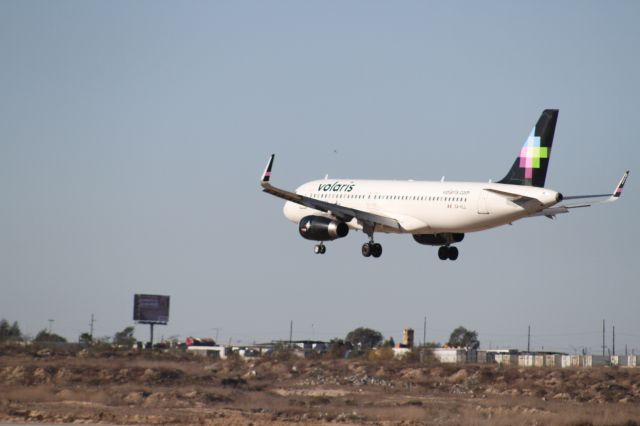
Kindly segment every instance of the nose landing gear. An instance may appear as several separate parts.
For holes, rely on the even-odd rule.
[[[314,246],[314,253],[317,254],[325,254],[326,250],[326,247],[322,242]]]

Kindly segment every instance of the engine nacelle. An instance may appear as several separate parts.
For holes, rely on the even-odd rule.
[[[419,243],[425,245],[441,246],[461,242],[464,238],[464,233],[441,233],[439,234],[413,234],[414,240]]]
[[[309,240],[320,241],[329,241],[345,237],[348,233],[349,229],[346,223],[330,219],[330,218],[319,216],[307,216],[302,218],[299,224],[299,232],[302,237]]]

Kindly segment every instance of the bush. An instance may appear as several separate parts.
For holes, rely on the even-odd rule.
[[[325,357],[332,359],[344,358],[347,352],[352,349],[352,346],[341,339],[333,338],[329,343],[329,350],[326,352]]]
[[[37,335],[34,340],[34,342],[39,343],[65,343],[67,342],[65,338],[54,333],[50,333],[43,329]]]
[[[394,353],[392,348],[388,347],[382,347],[377,349],[369,351],[367,358],[371,361],[388,361],[394,359]]]

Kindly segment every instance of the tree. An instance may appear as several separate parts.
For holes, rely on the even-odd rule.
[[[351,345],[347,343],[342,339],[334,338],[329,343],[328,356],[332,358],[344,358],[347,351],[351,349]]]
[[[8,340],[9,336],[10,327],[8,322],[5,318],[0,321],[0,342]]]
[[[44,343],[65,343],[68,341],[63,337],[54,333],[49,333],[46,329],[42,329],[36,336],[33,342]]]
[[[9,340],[22,340],[22,334],[18,324],[16,320],[12,325],[9,330]]]
[[[79,343],[82,344],[88,345],[92,343],[93,341],[93,337],[90,333],[84,332],[79,337]]]
[[[360,327],[348,333],[344,341],[351,344],[356,348],[364,350],[367,350],[379,345],[383,338],[382,334],[379,332],[368,328]]]
[[[465,327],[459,326],[451,333],[449,340],[448,345],[452,347],[463,347],[467,349],[477,349],[480,345],[478,338],[478,332],[466,329]]]
[[[114,335],[113,342],[116,345],[131,347],[136,343],[136,339],[133,335],[134,331],[134,326],[130,326],[123,329],[122,331],[118,332]]]

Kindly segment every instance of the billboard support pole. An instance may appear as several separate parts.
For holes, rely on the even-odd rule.
[[[150,323],[150,350],[153,350],[153,345],[154,327],[154,323]]]

